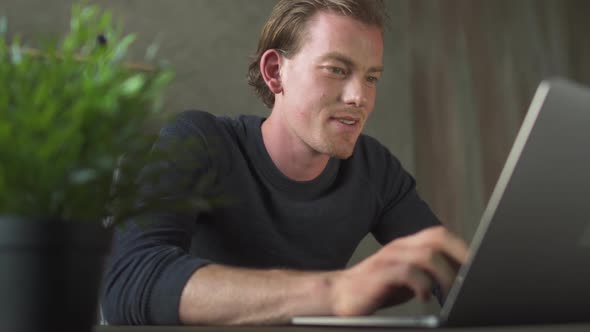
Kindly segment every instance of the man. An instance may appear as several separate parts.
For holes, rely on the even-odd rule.
[[[192,141],[193,145],[165,162],[166,182],[146,190],[159,193],[170,202],[170,208],[152,212],[143,218],[151,221],[145,226],[136,226],[133,221],[117,233],[104,284],[103,308],[107,321],[116,324],[260,324],[284,323],[296,315],[364,315],[386,306],[401,303],[415,296],[426,300],[436,285],[446,294],[467,253],[465,244],[443,228],[427,206],[416,194],[414,181],[387,149],[361,131],[374,106],[377,84],[383,70],[383,2],[375,0],[281,0],[275,7],[262,33],[257,55],[250,68],[249,79],[264,103],[272,109],[267,120],[247,115],[234,119],[216,117],[204,112],[185,112],[163,130],[156,148],[166,152],[174,142]],[[195,192],[226,197],[225,203],[206,211],[178,211],[171,206]],[[384,245],[382,249],[355,266],[345,269],[346,263],[362,238],[370,231]]]

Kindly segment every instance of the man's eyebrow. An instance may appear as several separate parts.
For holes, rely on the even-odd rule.
[[[328,59],[339,61],[345,64],[350,67],[356,67],[356,66],[353,60],[348,57],[340,53],[336,52],[331,52],[321,57],[322,60],[330,60]],[[383,72],[384,68],[383,64],[378,66],[370,67],[368,71],[371,72]]]

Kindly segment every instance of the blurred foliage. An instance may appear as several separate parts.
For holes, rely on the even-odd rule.
[[[81,3],[73,6],[69,32],[59,41],[44,42],[37,46],[38,54],[31,54],[15,35],[9,42],[4,21],[0,26],[0,93],[0,213],[36,218],[75,221],[99,221],[109,214],[106,208],[108,202],[119,201],[118,209],[124,214],[134,213],[130,197],[137,188],[133,177],[121,177],[115,191],[112,184],[114,169],[135,174],[143,164],[155,137],[145,129],[147,123],[163,117],[161,110],[163,91],[173,77],[173,71],[162,64],[155,64],[152,71],[139,71],[130,68],[124,61],[128,48],[134,40],[134,35],[123,35],[120,24],[114,24],[111,13],[97,6]],[[123,154],[134,162],[120,163]]]

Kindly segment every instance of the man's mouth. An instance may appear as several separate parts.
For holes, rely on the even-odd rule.
[[[335,114],[331,116],[331,119],[348,126],[355,126],[361,123],[361,119],[360,115],[345,113],[341,113],[339,114]]]
[[[357,120],[345,119],[335,119],[338,121],[344,124],[349,125],[354,125],[358,122]]]

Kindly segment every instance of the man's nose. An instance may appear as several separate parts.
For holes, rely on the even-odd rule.
[[[368,94],[368,88],[363,79],[359,78],[355,78],[349,80],[346,85],[343,94],[343,99],[346,104],[360,108],[365,106],[367,102]]]

